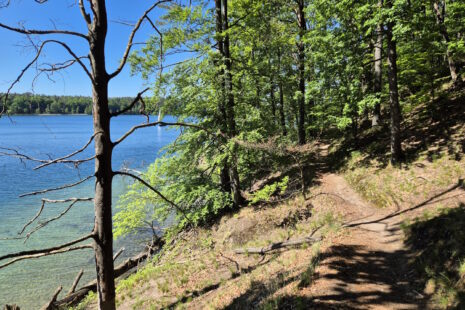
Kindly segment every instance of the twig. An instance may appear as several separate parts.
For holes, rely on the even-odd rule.
[[[50,218],[45,221],[40,223],[33,229],[29,232],[27,234],[25,237],[24,243],[28,240],[31,235],[47,225],[51,222],[52,222],[59,219],[65,215],[77,202],[90,201],[94,200],[92,199],[94,198],[74,198],[76,199],[71,199],[71,204],[62,212],[58,215],[52,218]],[[64,202],[68,200],[63,200],[65,201],[57,201],[60,202]],[[55,201],[53,202],[58,202],[56,201]]]
[[[111,117],[114,117],[125,113],[133,108],[137,103],[141,101],[142,97],[142,95],[150,89],[151,88],[145,88],[143,91],[139,92],[133,101],[125,108],[117,112],[111,113]]]
[[[22,194],[18,197],[22,198],[23,197],[36,195],[43,194],[48,192],[61,190],[64,189],[73,187],[85,182],[86,181],[94,177],[94,175],[91,175],[77,182],[70,184],[63,185],[59,187],[46,189],[34,192],[24,193],[26,194]]]

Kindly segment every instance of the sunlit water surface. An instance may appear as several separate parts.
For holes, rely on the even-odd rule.
[[[22,162],[16,159],[0,156],[0,238],[15,237],[25,223],[37,213],[41,198],[60,199],[71,197],[92,197],[94,181],[90,180],[74,188],[32,197],[18,198],[19,194],[75,182],[92,174],[94,167],[92,162],[80,165],[78,169],[65,165],[53,165],[37,171],[31,170],[36,164]],[[0,309],[6,303],[16,303],[23,309],[37,309],[46,302],[57,288],[62,284],[65,294],[79,270],[83,267],[85,271],[80,283],[84,284],[95,277],[94,260],[92,250],[83,250],[74,252],[19,262],[0,270]],[[0,120],[0,147],[14,148],[35,158],[53,158],[70,153],[86,144],[92,132],[92,120],[91,116],[77,115],[72,116],[55,115],[51,116],[12,116],[11,120],[2,116]],[[92,202],[77,204],[64,216],[58,221],[53,222],[36,233],[24,244],[22,240],[0,240],[0,255],[18,251],[48,247],[70,241],[91,231],[94,219]],[[161,148],[177,138],[178,131],[166,128],[142,129],[115,148],[113,158],[113,170],[126,166],[142,171],[159,156]],[[115,241],[115,251],[124,246],[125,250],[116,264],[140,251],[149,236],[142,233],[137,236]],[[133,126],[146,120],[140,116],[121,116],[112,120],[111,127],[111,134],[113,141]],[[126,186],[131,180],[116,177],[113,182],[113,205],[117,203],[119,196],[124,193]],[[68,205],[63,204],[47,204],[41,218],[43,220],[60,214]],[[77,157],[82,159],[93,155],[93,144],[88,149]]]

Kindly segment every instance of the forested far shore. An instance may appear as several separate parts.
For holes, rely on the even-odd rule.
[[[6,106],[9,114],[92,114],[92,98],[87,96],[67,96],[41,95],[30,93],[19,94],[15,93],[9,95]],[[109,109],[111,113],[117,112],[126,107],[135,99],[131,97],[116,97],[112,98],[109,98]],[[139,108],[134,108],[126,113],[129,114],[134,114],[139,113]]]

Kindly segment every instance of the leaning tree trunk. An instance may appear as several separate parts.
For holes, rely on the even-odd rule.
[[[393,39],[393,35],[392,31],[394,26],[393,22],[388,22],[387,27],[388,64],[388,76],[389,84],[390,104],[391,126],[391,135],[390,139],[391,155],[391,162],[395,164],[399,163],[402,159],[403,156],[401,146],[400,128],[401,112],[399,102],[397,75],[397,60],[396,43]],[[389,6],[392,7],[392,4],[389,0]]]
[[[440,33],[444,40],[447,46],[450,42],[450,39],[448,31],[445,24],[445,3],[442,4],[442,11],[438,3],[436,0],[433,4],[433,9],[436,17],[436,21],[439,27]],[[446,56],[448,61],[449,69],[452,81],[454,85],[455,85],[461,82],[459,78],[458,70],[457,65],[454,59],[448,46],[447,47],[446,52]]]
[[[305,85],[305,46],[303,41],[303,37],[306,30],[306,25],[304,9],[304,0],[299,0],[298,3],[297,17],[299,29],[298,56],[299,85],[299,89],[300,93],[298,104],[298,140],[299,144],[303,145],[306,141],[305,122],[305,96],[306,92]]]
[[[115,291],[113,253],[112,216],[112,151],[113,147],[110,138],[110,115],[108,107],[108,89],[109,77],[106,71],[105,62],[105,43],[107,31],[107,20],[105,0],[91,0],[95,16],[89,30],[90,34],[90,58],[93,76],[92,94],[93,106],[93,117],[95,152],[95,178],[96,176],[94,203],[95,210],[94,241],[96,269],[98,288],[97,286],[99,309],[106,310],[115,310]]]
[[[372,126],[378,126],[380,121],[381,115],[381,111],[380,104],[379,100],[382,89],[382,56],[383,34],[383,27],[381,23],[378,25],[376,30],[377,38],[374,49],[374,85],[373,83],[374,88],[373,90],[378,100],[374,107],[372,121]],[[378,0],[378,6],[382,6],[383,0]]]

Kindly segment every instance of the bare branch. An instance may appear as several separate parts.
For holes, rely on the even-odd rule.
[[[65,30],[40,30],[32,29],[18,28],[14,27],[1,23],[0,24],[0,28],[2,28],[19,33],[29,35],[44,35],[57,34],[70,35],[80,37],[86,39],[87,41],[89,40],[87,35],[77,32]]]
[[[80,201],[89,201],[93,199],[94,198],[71,198],[63,200],[58,200],[42,199],[42,203],[40,208],[37,214],[27,223],[26,223],[22,229],[18,234],[21,235],[30,224],[31,224],[40,216],[44,209],[46,203],[59,203],[72,202],[74,203]]]
[[[139,18],[134,27],[129,37],[129,39],[121,61],[119,66],[118,67],[114,72],[109,75],[110,80],[111,79],[118,75],[121,72],[125,65],[129,56],[133,43],[134,38],[142,23],[145,19],[147,19],[149,13],[162,3],[170,2],[173,0],[159,0],[146,10],[143,15]]]
[[[11,258],[16,258],[20,257],[27,256],[42,254],[46,254],[62,250],[72,245],[79,243],[83,241],[94,237],[95,233],[93,232],[91,233],[83,236],[79,238],[64,244],[52,247],[41,249],[33,250],[19,251],[21,252],[12,253],[1,256],[0,257],[0,261]],[[0,268],[4,268],[3,264]]]
[[[59,163],[70,163],[74,165],[76,167],[80,165],[81,163],[89,161],[94,159],[96,157],[94,156],[85,159],[73,160],[62,159],[50,160],[40,159],[34,158],[25,154],[19,153],[17,150],[9,148],[0,147],[0,150],[6,150],[4,151],[0,151],[0,156],[7,156],[17,158],[21,161],[25,160],[44,164],[43,166],[46,166],[50,164]],[[33,170],[39,169],[42,168],[42,165],[41,166],[33,168]],[[9,151],[13,153],[4,152]]]
[[[113,117],[126,113],[126,112],[131,110],[137,103],[141,101],[142,97],[142,95],[150,89],[149,87],[148,87],[143,90],[144,91],[139,92],[134,100],[125,108],[117,112],[113,113],[111,113],[111,117]]]
[[[122,142],[123,141],[135,131],[139,129],[144,128],[159,126],[161,127],[168,126],[172,126],[189,127],[198,129],[203,130],[210,134],[213,134],[210,130],[199,125],[186,123],[178,122],[168,122],[158,121],[156,122],[148,123],[134,126],[121,137],[116,141],[112,144],[115,146]],[[224,137],[227,136],[223,133],[218,133],[222,136]]]
[[[61,41],[55,40],[46,40],[41,43],[39,47],[35,46],[36,50],[36,54],[34,58],[25,66],[17,77],[10,85],[7,91],[3,96],[4,105],[3,109],[4,111],[7,101],[8,97],[10,93],[13,88],[21,79],[28,70],[36,63],[42,52],[45,46],[50,43],[54,43],[60,45],[67,50],[68,53],[73,57],[76,62],[80,64],[89,78],[93,81],[92,75],[91,74],[85,65],[82,61],[80,57],[77,56],[67,44]]]
[[[121,171],[117,171],[113,174],[118,175],[128,176],[136,180],[154,192],[163,200],[172,206],[183,215],[183,216],[188,222],[192,224],[192,223],[191,219],[187,216],[186,212],[182,208],[172,201],[170,200],[159,191],[144,180],[138,176],[135,175],[127,172]]]
[[[20,198],[28,196],[32,196],[42,194],[49,192],[56,191],[64,189],[73,187],[85,182],[90,179],[94,177],[94,175],[91,175],[77,182],[70,184],[63,185],[59,187],[46,189],[38,191],[26,193],[19,196]]]
[[[85,145],[79,149],[67,155],[47,162],[41,165],[34,168],[33,170],[37,170],[49,165],[59,162],[63,162],[63,160],[67,159],[76,155],[84,151],[91,143],[94,139],[96,135],[101,133],[103,132],[98,132],[93,134]],[[96,157],[94,155],[93,157],[88,159],[89,160],[93,159]]]
[[[65,247],[55,250],[35,254],[23,255],[17,257],[1,265],[0,264],[0,269],[4,268],[19,261],[27,259],[31,259],[38,258],[51,255],[59,254],[83,249],[94,249],[93,245],[89,244],[85,245],[81,245],[72,247]]]
[[[59,201],[57,200],[53,201],[47,200],[44,201],[49,202],[55,203],[71,201],[71,204],[63,211],[58,215],[54,217],[50,218],[43,222],[41,222],[33,229],[29,232],[27,234],[25,237],[24,243],[29,239],[31,235],[47,225],[51,222],[52,222],[59,219],[69,212],[70,209],[78,202],[92,201],[94,199],[92,198],[73,198],[71,199]],[[41,209],[43,210],[44,203],[43,205],[42,203],[42,207]]]
[[[41,310],[50,310],[54,309],[54,307],[53,305],[56,301],[58,296],[62,290],[62,286],[60,286],[55,292],[52,297],[50,301],[41,308]]]
[[[75,290],[84,272],[84,271],[82,268],[77,275],[70,289],[67,294],[67,296],[68,296],[75,292]]]
[[[113,261],[114,261],[122,254],[125,249],[123,246],[119,251],[115,253],[113,257]]]
[[[91,24],[91,19],[90,15],[86,12],[85,7],[83,1],[84,0],[79,0],[79,7],[82,15],[88,26],[89,25]]]
[[[268,246],[260,248],[253,248],[237,249],[233,251],[237,254],[259,254],[263,255],[271,251],[285,247],[296,246],[304,244],[312,243],[317,242],[323,240],[320,238],[306,237],[301,239],[284,241],[273,243]]]

